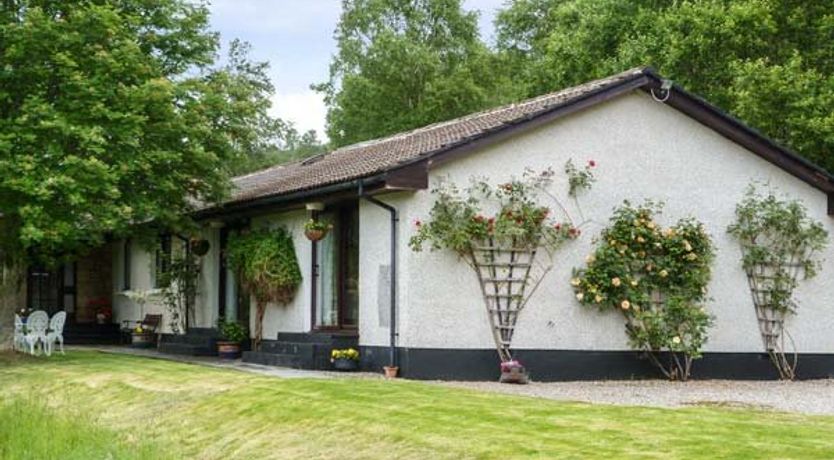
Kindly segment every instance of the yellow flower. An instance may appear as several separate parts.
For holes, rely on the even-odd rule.
[[[612,278],[611,282],[614,287],[618,287],[621,285],[621,281],[619,277],[616,277]]]
[[[587,264],[591,264],[595,261],[595,257],[592,253],[591,255],[588,255],[585,260]]]
[[[674,237],[676,233],[674,228],[669,228],[663,231],[663,235],[668,238],[673,237]]]
[[[660,277],[664,278],[668,276],[668,274],[667,270],[664,269],[659,272]]]
[[[576,294],[576,299],[580,301],[582,301],[584,298],[584,294],[581,292],[580,292]]]
[[[635,227],[639,227],[641,222],[640,221],[639,219],[635,219],[633,222],[633,224]]]
[[[654,221],[650,221],[647,223],[647,227],[650,229],[654,229],[656,225]]]
[[[581,280],[578,278],[575,277],[571,279],[570,284],[575,287],[580,285],[581,284]]]
[[[623,300],[620,305],[623,310],[628,310],[631,306],[630,302],[627,300]]]
[[[676,344],[680,344],[681,340],[679,336],[675,336],[674,338],[673,336],[672,342]]]
[[[689,242],[685,240],[684,243],[684,247],[687,252],[688,252],[692,251],[692,247],[690,243]]]
[[[596,295],[594,299],[595,303],[599,303],[602,302],[603,299],[602,296],[598,295]]]
[[[697,259],[697,255],[694,253],[688,253],[686,257],[688,260],[693,261]]]
[[[642,236],[638,236],[636,239],[637,242],[640,243],[644,243],[645,241],[645,240]]]
[[[638,280],[633,280],[630,282],[631,286],[635,287],[638,286],[639,283]]]

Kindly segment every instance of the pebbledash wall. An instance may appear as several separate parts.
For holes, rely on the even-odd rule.
[[[514,340],[516,354],[538,380],[657,376],[649,364],[629,350],[621,315],[581,307],[575,300],[569,282],[573,267],[581,267],[592,248],[592,241],[607,222],[613,208],[627,199],[638,204],[647,198],[666,202],[660,223],[667,224],[691,215],[704,222],[714,241],[716,250],[708,309],[715,316],[704,358],[694,365],[694,377],[775,378],[762,344],[737,244],[725,231],[733,220],[735,207],[752,181],[766,182],[791,198],[800,199],[834,237],[834,222],[827,214],[827,195],[697,122],[641,92],[633,92],[436,168],[430,172],[430,188],[442,177],[463,185],[473,176],[486,176],[496,184],[522,174],[525,166],[538,170],[551,167],[559,173],[569,158],[581,164],[592,158],[598,163],[596,184],[579,199],[586,217],[591,220],[581,238],[557,252],[554,266],[521,315]],[[412,252],[407,245],[415,219],[426,219],[434,199],[428,190],[384,199],[399,208],[403,227],[400,233],[399,359],[403,375],[418,378],[482,379],[498,377],[497,360],[475,272],[449,252]],[[834,271],[834,243],[826,250],[821,275],[802,284],[796,293],[800,306],[798,315],[787,322],[800,356],[798,374],[804,378],[834,376],[834,290],[831,281]],[[387,215],[375,211],[362,214],[363,258],[360,344],[365,345],[366,364],[375,368],[384,362],[386,338],[377,319],[375,276],[365,274],[387,259],[380,234],[387,229]],[[557,176],[563,181],[554,185],[554,191],[565,197],[564,175]]]

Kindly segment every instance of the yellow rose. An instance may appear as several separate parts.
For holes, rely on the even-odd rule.
[[[584,294],[581,292],[576,294],[576,299],[580,301],[582,301],[584,298]]]
[[[685,240],[684,243],[684,247],[687,252],[688,252],[692,251],[692,247],[690,243],[689,242]]]
[[[596,295],[594,299],[595,303],[599,303],[602,302],[603,299],[602,296],[598,295]]]
[[[630,282],[631,286],[635,287],[638,286],[639,283],[638,280],[633,280]]]
[[[676,344],[680,344],[681,340],[679,336],[675,336],[674,338],[673,336],[672,342]]]
[[[650,221],[647,223],[647,227],[650,229],[654,229],[656,225],[654,221]]]
[[[688,260],[693,261],[697,259],[697,255],[694,253],[688,253],[686,257]]]
[[[595,257],[592,253],[591,255],[588,255],[585,260],[587,264],[591,264],[595,261]]]
[[[612,278],[611,282],[614,287],[618,287],[621,285],[621,281],[619,277],[616,277]]]
[[[668,272],[664,269],[659,272],[660,277],[664,278],[668,276]]]
[[[630,302],[627,300],[623,300],[620,305],[623,310],[628,310],[631,306]]]
[[[580,285],[581,284],[581,280],[579,278],[575,278],[575,277],[571,279],[570,284],[575,287]]]
[[[644,243],[645,241],[645,240],[642,236],[638,236],[636,239],[637,242],[640,243]]]

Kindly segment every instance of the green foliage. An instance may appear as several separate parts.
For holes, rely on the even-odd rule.
[[[760,194],[752,184],[748,189],[744,199],[736,206],[736,221],[728,227],[728,232],[738,240],[742,247],[742,265],[749,276],[768,275],[768,282],[760,285],[767,288],[768,308],[783,312],[793,311],[792,294],[798,283],[797,274],[802,273],[806,279],[814,277],[820,265],[819,254],[827,244],[828,234],[821,224],[809,217],[803,204],[798,201],[789,201],[778,198],[771,189],[766,195]]]
[[[314,219],[310,219],[305,223],[304,228],[307,231],[320,231],[327,232],[332,230],[333,226],[330,222],[319,221]]]
[[[284,304],[291,301],[302,279],[291,234],[284,228],[279,227],[274,229],[267,228],[255,229],[230,236],[226,250],[226,254],[229,265],[237,274],[243,286],[258,302],[274,302]]]
[[[172,333],[177,334],[184,332],[185,326],[184,321],[187,317],[193,319],[197,296],[199,287],[198,283],[200,271],[200,262],[190,251],[185,251],[185,247],[180,247],[167,265],[166,270],[158,272],[157,286],[162,286],[162,300],[169,313],[169,323]]]
[[[289,232],[283,227],[273,229],[269,228],[255,229],[232,235],[227,244],[226,255],[229,266],[235,271],[242,286],[255,299],[257,310],[254,339],[255,347],[258,347],[262,338],[263,320],[267,303],[272,302],[283,304],[290,303],[303,279],[298,263],[292,238]]]
[[[241,323],[234,321],[227,321],[222,317],[218,319],[218,329],[220,334],[223,339],[233,342],[244,342],[248,337],[248,329]]]
[[[218,35],[210,31],[207,6],[183,0],[74,2],[53,0],[9,0],[0,9],[0,137],[0,211],[3,215],[3,249],[7,256],[23,255],[48,260],[79,253],[102,243],[107,235],[124,236],[132,232],[134,223],[152,221],[164,228],[181,229],[189,226],[188,213],[196,203],[220,200],[227,191],[228,164],[264,147],[272,135],[274,123],[267,115],[272,88],[261,64],[253,64],[246,58],[247,46],[236,41],[231,47],[227,66],[213,67],[218,46]]]
[[[331,362],[340,359],[346,359],[350,360],[359,361],[360,354],[356,349],[352,348],[348,348],[346,349],[333,349],[331,352]]]
[[[553,220],[551,208],[541,205],[539,197],[553,182],[554,171],[548,169],[538,174],[528,169],[521,178],[515,178],[508,182],[494,186],[482,179],[473,179],[472,186],[461,192],[454,184],[442,183],[431,192],[437,195],[427,222],[415,221],[416,231],[409,243],[413,251],[421,251],[426,244],[433,250],[448,249],[462,255],[471,254],[472,244],[478,244],[490,239],[501,245],[509,247],[542,246],[550,250],[556,250],[565,240],[578,238],[580,231],[566,214],[564,222]],[[569,160],[565,169],[570,173],[569,182],[573,184],[577,170]],[[588,187],[593,179],[589,167],[580,172],[587,177]],[[566,208],[557,202],[561,211]],[[571,184],[571,193],[575,193],[575,188]],[[491,209],[495,214],[489,215]]]
[[[329,81],[313,87],[324,94],[329,109],[327,135],[336,147],[394,133],[467,114],[506,101],[510,81],[495,70],[499,62],[478,37],[477,13],[463,11],[460,0],[343,0],[341,18],[335,34],[339,49],[331,64]]]
[[[231,164],[231,174],[236,175],[241,175],[261,170],[274,165],[298,161],[325,152],[327,147],[318,139],[315,130],[310,130],[300,135],[295,127],[288,123],[281,121],[278,137],[278,144],[267,146],[257,151],[252,152],[244,158]]]
[[[644,0],[517,0],[501,11],[497,19],[498,47],[508,70],[528,96],[556,90],[641,65],[651,65],[686,88],[699,94],[830,171],[834,171],[834,157],[825,153],[834,150],[834,114],[828,109],[834,102],[834,23],[834,1],[800,2],[785,0],[700,1]]]
[[[712,319],[703,307],[711,274],[710,265],[713,259],[712,243],[702,224],[693,219],[684,219],[664,231],[655,220],[660,211],[660,205],[649,202],[637,208],[626,202],[614,211],[610,226],[603,230],[598,239],[596,248],[583,269],[576,270],[571,283],[581,304],[605,311],[620,311],[626,319],[626,330],[633,348],[647,352],[668,378],[687,380],[692,359],[700,357]],[[666,351],[670,358],[668,364],[661,362],[657,354]]]

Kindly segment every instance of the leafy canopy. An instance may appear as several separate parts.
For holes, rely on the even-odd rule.
[[[653,65],[663,74],[739,117],[769,136],[796,149],[801,155],[834,172],[834,113],[830,109],[834,99],[834,1],[796,2],[788,0],[693,1],[655,0],[516,0],[501,12],[497,19],[498,47],[506,62],[506,68],[529,96],[556,90],[641,65]]]
[[[328,106],[327,133],[333,145],[340,146],[390,134],[467,114],[503,102],[502,88],[508,88],[495,70],[495,57],[478,38],[477,13],[464,11],[459,0],[342,0],[343,12],[335,33],[339,49],[331,63],[329,81],[313,87],[324,94]]]
[[[81,252],[102,242],[106,235],[122,236],[134,231],[134,223],[154,222],[162,227],[177,229],[188,226],[188,213],[196,203],[217,201],[226,194],[229,164],[268,145],[275,124],[266,113],[272,88],[261,64],[252,64],[246,57],[247,45],[233,42],[226,66],[214,66],[219,36],[209,30],[207,6],[182,0],[97,0],[93,1],[9,0],[0,7],[0,193],[0,221],[4,253],[48,260]]]

